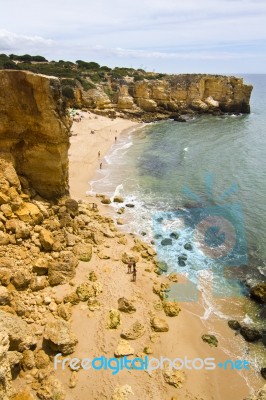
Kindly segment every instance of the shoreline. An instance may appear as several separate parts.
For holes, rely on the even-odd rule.
[[[118,119],[112,122],[109,118],[99,116],[95,119],[94,114],[90,113],[80,122],[73,124],[72,131],[78,136],[72,136],[69,160],[70,166],[70,192],[72,197],[87,202],[91,198],[98,206],[101,215],[111,215],[106,206],[100,203],[100,199],[92,196],[85,196],[89,187],[89,181],[96,171],[100,161],[98,157],[98,147],[101,152],[101,158],[105,156],[114,142],[114,136],[118,136],[129,129],[136,128],[139,124],[131,121]],[[221,362],[225,362],[228,357],[221,348],[210,347],[201,340],[201,335],[208,333],[204,324],[199,315],[203,309],[201,304],[182,303],[180,315],[176,318],[167,318],[170,328],[168,335],[162,337],[159,345],[154,345],[154,354],[172,358],[186,356],[193,358],[199,358],[214,357]],[[226,384],[229,379],[232,383],[232,374],[237,374],[233,371],[222,371],[217,369],[209,372],[204,372],[192,371],[186,372],[188,379],[187,384],[176,395],[189,393],[194,396],[190,399],[200,399],[199,395],[206,400],[223,400],[230,397],[235,386],[238,395],[237,399],[241,400],[250,393],[244,378],[234,375],[234,381],[230,387]],[[230,342],[236,340],[233,332],[219,321],[215,321],[215,325],[220,326],[218,330],[221,337],[227,337]],[[148,292],[151,278],[148,273],[143,273],[140,289],[146,293],[146,302],[151,296]],[[89,126],[94,128],[98,126],[98,132],[88,137],[93,141],[90,147],[85,144]],[[171,386],[167,386],[167,397],[171,392]],[[78,327],[79,320],[77,315],[74,326]],[[127,243],[124,250],[131,250]],[[145,380],[144,376],[137,379]]]

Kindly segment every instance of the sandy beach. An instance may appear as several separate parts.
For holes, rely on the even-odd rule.
[[[72,135],[71,140],[70,138],[71,146],[69,152],[69,171],[70,193],[73,198],[84,198],[86,191],[90,190],[89,182],[96,170],[100,167],[100,163],[103,162],[103,158],[111,147],[115,142],[115,137],[118,138],[121,133],[129,129],[133,129],[141,124],[120,118],[112,119],[102,116],[93,114],[89,112],[85,112],[79,111],[82,116],[80,123],[74,121],[71,129]],[[100,157],[98,154],[100,151]]]
[[[212,347],[201,339],[202,334],[215,334],[218,339],[226,337],[228,342],[241,341],[224,323],[217,321],[217,331],[209,333],[198,315],[204,315],[200,303],[181,304],[181,313],[175,317],[166,316],[160,299],[155,289],[159,285],[170,282],[166,276],[158,276],[154,271],[154,254],[151,248],[131,234],[122,234],[110,219],[105,220],[109,206],[101,204],[99,198],[86,197],[86,192],[89,188],[89,181],[99,166],[102,158],[108,151],[118,136],[126,129],[133,129],[137,124],[127,120],[117,119],[113,121],[105,117],[84,113],[81,122],[74,122],[72,129],[71,146],[69,152],[70,174],[70,191],[72,198],[81,199],[88,203],[97,202],[98,208],[90,223],[95,232],[92,260],[88,263],[80,262],[76,276],[70,284],[59,286],[54,290],[57,296],[62,297],[69,293],[73,292],[73,288],[86,280],[89,273],[94,272],[97,276],[98,281],[102,286],[102,292],[99,297],[99,306],[93,311],[82,303],[74,307],[72,322],[73,331],[78,338],[78,343],[73,357],[83,358],[88,357],[113,357],[121,338],[121,332],[128,329],[137,321],[144,327],[144,334],[135,340],[129,340],[127,344],[132,350],[129,354],[134,353],[134,357],[143,356],[144,347],[149,349],[149,357],[184,358],[192,359],[213,357],[218,362],[225,362],[229,357],[218,347]],[[153,371],[150,376],[146,371],[126,370],[114,375],[109,371],[80,370],[77,375],[78,382],[76,386],[68,391],[67,400],[135,399],[140,400],[179,400],[183,399],[198,400],[241,400],[251,392],[245,380],[236,370],[225,370],[217,368],[213,370],[190,370],[178,371],[174,379],[180,388],[173,386],[161,370]],[[118,300],[123,297],[130,300],[135,305],[136,311],[131,314],[120,312],[121,322],[116,329],[107,329],[108,316],[111,310],[118,310]],[[124,252],[137,257],[137,282],[132,282],[131,275],[127,274],[127,266],[122,260]],[[155,317],[161,318],[169,325],[169,331],[156,333],[151,329],[150,320]],[[58,376],[67,387],[72,372],[67,368],[64,372],[57,370]],[[98,159],[98,151],[102,152]]]

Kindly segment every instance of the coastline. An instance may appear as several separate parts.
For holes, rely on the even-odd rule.
[[[77,200],[81,199],[88,203],[92,197],[86,196],[86,192],[89,188],[89,182],[99,165],[98,151],[102,152],[100,158],[105,156],[114,142],[114,138],[129,129],[136,128],[139,124],[127,120],[119,119],[113,121],[108,118],[100,116],[95,117],[93,113],[87,113],[80,123],[74,122],[72,127],[73,135],[71,139],[71,144],[69,157],[70,171],[70,195]],[[166,318],[170,328],[166,335],[161,335],[159,342],[153,345],[153,356],[158,357],[162,356],[172,358],[180,357],[199,358],[213,357],[223,363],[228,357],[220,348],[210,347],[201,340],[201,335],[208,333],[202,320],[198,317],[202,312],[200,304],[185,304],[181,305],[181,312],[179,316],[174,318]],[[186,371],[186,381],[182,389],[175,389],[171,386],[164,384],[162,388],[165,394],[164,399],[172,398],[168,396],[190,396],[189,399],[222,400],[231,396],[234,386],[238,395],[237,399],[241,400],[250,393],[245,381],[236,371],[222,371],[217,369],[213,371]],[[108,273],[103,269],[99,271],[104,280],[106,286],[111,285],[110,293],[121,290],[120,297],[133,295],[139,301],[143,301],[142,314],[148,315],[157,296],[153,292],[153,283],[164,280],[143,269],[135,288],[129,287],[127,277],[120,279],[116,276],[114,271],[110,275],[110,266]],[[146,385],[147,380],[151,380],[146,373],[134,373],[129,377],[123,373],[123,378],[117,382],[128,383],[133,387]],[[217,321],[217,327],[219,334],[231,341],[236,340],[234,333]],[[73,330],[78,333],[80,325],[84,327],[85,321],[81,322],[82,310],[77,310],[73,317]],[[105,343],[104,348],[108,352],[113,346],[115,336],[106,331]],[[84,377],[81,382],[84,393],[77,397],[67,397],[67,399],[78,398],[82,400],[86,398],[89,383]],[[101,391],[101,385],[111,384],[111,377],[106,378],[101,374],[102,378],[93,382]],[[101,215],[107,215],[108,206],[102,205],[99,199],[93,197],[93,201],[97,204]],[[134,242],[131,235],[125,235],[127,240],[124,245],[125,251],[130,251]],[[94,257],[89,265],[89,268],[99,269],[98,257]],[[152,379],[155,388],[162,383],[156,372],[155,379]],[[77,271],[76,283],[80,281],[86,271]],[[80,351],[85,350],[84,338],[79,338]],[[155,390],[149,398],[162,400]],[[96,340],[93,345],[100,351],[101,347]],[[109,239],[106,239],[105,248],[110,249]],[[110,303],[116,309],[114,300],[109,298]],[[98,131],[91,135],[89,129]],[[99,351],[95,351],[95,356],[99,355]],[[230,388],[227,383],[230,379]],[[140,399],[136,394],[134,398]],[[134,397],[129,395],[129,400]],[[89,136],[89,142],[85,139]],[[117,257],[113,259],[119,262]],[[116,249],[112,253],[113,257]]]

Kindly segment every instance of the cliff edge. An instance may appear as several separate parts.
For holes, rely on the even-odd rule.
[[[0,70],[0,156],[12,162],[18,174],[41,196],[48,199],[54,199],[68,193],[68,172],[69,122],[63,104],[61,93],[61,85],[58,78],[43,76],[24,71]]]

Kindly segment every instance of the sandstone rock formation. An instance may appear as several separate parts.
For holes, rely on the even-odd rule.
[[[121,116],[125,116],[141,120],[147,120],[160,119],[172,117],[178,119],[179,114],[202,113],[219,113],[223,112],[250,113],[250,107],[249,102],[252,89],[252,85],[245,85],[242,78],[214,75],[192,74],[182,74],[178,75],[167,75],[161,79],[134,81],[111,82],[108,89],[103,85],[98,84],[96,89],[92,89],[88,91],[82,91],[82,101],[79,95],[79,100],[86,106],[100,113],[110,114],[110,110],[112,110]],[[111,90],[112,96],[107,95]],[[112,91],[115,85],[115,92]]]
[[[63,195],[68,192],[68,167],[69,123],[64,110],[59,79],[30,73],[25,71],[0,70],[0,152],[3,157],[12,161],[18,174],[26,178],[25,185],[28,183],[41,197],[52,199]]]

